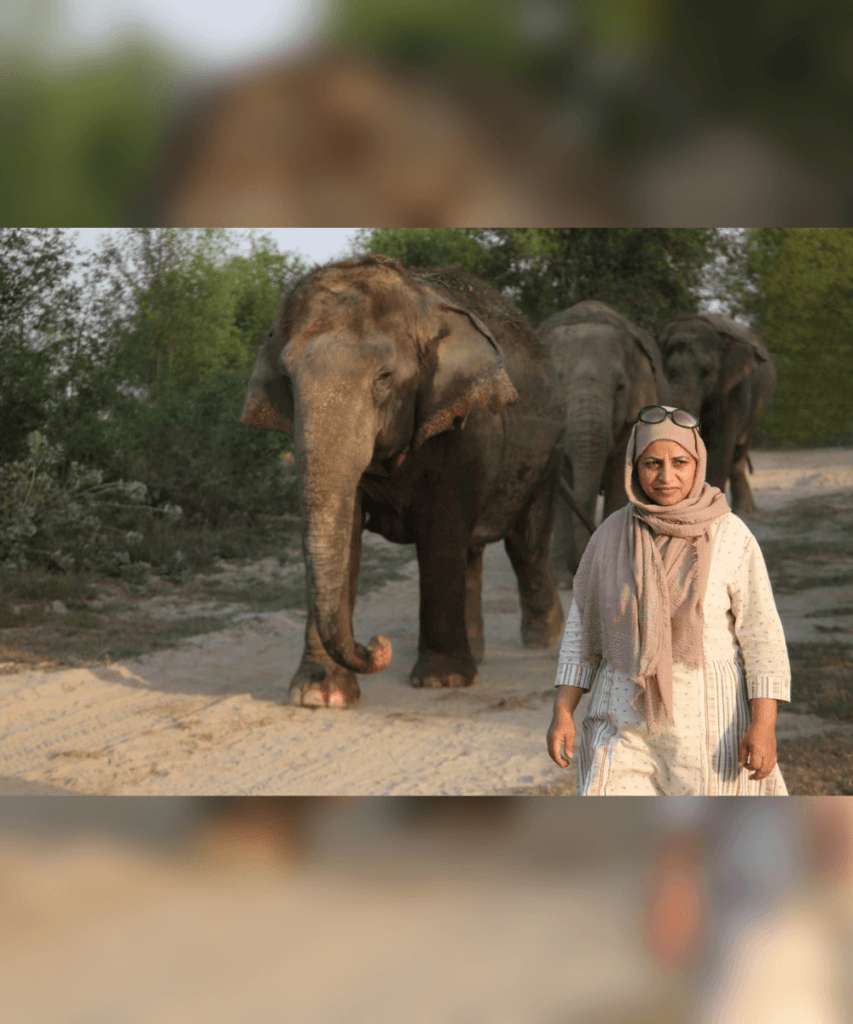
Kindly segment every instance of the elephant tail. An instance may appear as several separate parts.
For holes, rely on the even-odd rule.
[[[575,512],[590,532],[594,533],[596,529],[596,525],[582,506],[574,494],[564,477],[560,473],[559,480],[559,490],[561,495],[573,512]]]
[[[747,465],[750,475],[754,474],[753,466],[749,455],[747,452],[746,459]]]

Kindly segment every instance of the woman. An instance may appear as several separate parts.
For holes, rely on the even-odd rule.
[[[776,759],[775,723],[777,702],[790,700],[790,672],[783,632],[760,548],[746,525],[730,511],[723,492],[705,482],[706,453],[694,414],[662,405],[643,408],[629,438],[624,475],[629,504],[609,517],[593,535],[574,579],[574,600],[565,629],[556,681],[557,691],[548,740],[549,754],[560,767],[568,766],[575,740],[574,712],[585,691],[594,688],[579,743],[578,794],[764,795],[787,793]]]

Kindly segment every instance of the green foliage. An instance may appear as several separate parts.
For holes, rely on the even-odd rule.
[[[249,429],[240,422],[248,375],[248,371],[210,376],[190,386],[176,384],[162,387],[158,401],[139,403],[132,419],[122,425],[121,437],[123,446],[122,462],[133,476],[145,483],[156,500],[180,504],[191,522],[222,526],[234,517],[295,511],[297,502],[295,478],[284,471],[280,456],[290,442],[283,436],[274,432]]]
[[[454,264],[480,275],[515,301],[535,326],[551,314],[589,298],[600,299],[654,334],[666,320],[679,313],[695,311],[706,265],[731,247],[728,239],[713,229],[553,229],[383,229],[362,233],[359,246],[395,256],[409,266],[421,267]]]
[[[777,445],[814,445],[853,442],[853,406],[849,397],[853,394],[853,229],[814,228],[806,229],[762,229],[751,232],[748,244],[747,283],[742,299],[742,308],[751,318],[775,358],[779,375],[776,402],[768,417],[766,430]]]
[[[123,325],[121,359],[130,382],[151,389],[156,396],[165,381],[189,383],[241,361],[242,353],[233,345],[232,318],[234,300],[232,279],[223,270],[228,237],[222,229],[185,230],[170,228],[144,229],[123,233],[107,247],[103,258],[125,286],[124,300],[132,317]]]
[[[141,482],[105,482],[103,472],[71,461],[66,473],[61,473],[65,455],[60,445],[52,445],[44,435],[36,431],[27,437],[28,454],[25,460],[0,466],[0,566],[8,570],[23,570],[33,563],[65,571],[90,569],[135,580],[145,576],[151,566],[133,560],[132,551],[144,538],[137,528],[142,517],[157,514],[179,519],[182,509],[165,503],[156,509],[148,503],[148,492]]]
[[[677,3],[672,0],[559,0],[540,3],[479,0],[453,4],[450,0],[425,0],[404,4],[391,0],[353,0],[332,5],[328,32],[331,40],[407,69],[412,67],[465,82],[474,79],[538,92],[585,125],[600,149],[620,163],[630,162],[672,142],[685,132],[718,119],[758,127],[833,175],[849,174],[853,165],[853,126],[848,112],[853,106],[853,80],[849,73],[853,10],[847,0],[789,0],[781,5],[752,0],[737,4]]]
[[[79,315],[79,299],[70,277],[77,253],[72,239],[59,229],[32,229],[0,228],[0,461],[22,457],[25,451],[27,434],[43,425],[55,395],[55,374],[64,336]]]
[[[511,0],[470,0],[463,4],[450,0],[415,0],[401,5],[385,0],[350,0],[334,10],[329,27],[329,41],[344,43],[364,53],[405,66],[436,71],[454,71],[462,67],[480,72],[524,78],[530,67],[542,53],[536,41],[519,33],[516,6]]]
[[[116,357],[125,383],[155,397],[166,384],[189,388],[207,377],[242,369],[255,357],[258,342],[274,318],[284,286],[305,269],[297,258],[277,251],[270,237],[252,235],[248,256],[236,251],[236,239],[225,229],[135,228],[115,234],[98,257],[102,272],[113,282],[112,302]]]
[[[127,521],[127,508],[105,519],[105,494],[122,497],[122,480],[135,479],[150,497],[145,507],[181,506],[195,525],[216,525],[295,509],[295,481],[283,471],[280,456],[290,443],[283,436],[250,429],[239,423],[246,385],[259,343],[274,319],[283,288],[304,269],[297,258],[279,251],[267,236],[252,236],[248,244],[225,231],[131,230],[104,237],[96,252],[84,257],[68,232],[37,229],[4,229],[0,234],[0,399],[0,465],[3,469],[4,537],[0,561],[40,560],[54,567],[83,565],[126,575],[147,560],[160,571],[180,573],[174,541],[152,510],[145,522]],[[63,444],[32,449],[34,430]],[[129,531],[143,535],[130,548],[121,540]],[[21,480],[36,481],[23,497]]]
[[[163,56],[146,44],[131,44],[95,59],[50,66],[31,53],[0,52],[5,70],[0,82],[0,223],[40,225],[107,225],[119,223],[142,186],[165,130],[165,99],[168,83]]]
[[[226,265],[226,273],[231,279],[231,317],[232,331],[238,342],[238,349],[246,360],[254,361],[260,339],[265,335],[275,318],[284,290],[308,268],[294,254],[278,252],[275,241],[269,236],[252,232],[250,238],[248,255],[232,255]]]
[[[364,229],[356,234],[355,247],[362,252],[373,251],[395,258],[408,267],[426,268],[455,265],[488,279],[501,270],[501,264],[493,259],[493,251],[482,243],[486,232],[480,229],[432,228],[381,228],[377,229]]]
[[[512,259],[504,282],[518,291],[518,303],[535,324],[551,314],[591,297],[604,302],[653,334],[675,314],[696,311],[703,270],[724,243],[714,229],[591,229],[510,229],[501,232]]]

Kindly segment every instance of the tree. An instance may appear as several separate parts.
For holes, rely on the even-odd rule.
[[[32,431],[42,427],[59,397],[57,377],[66,335],[74,329],[79,312],[79,295],[72,276],[78,254],[73,237],[59,229],[1,228],[0,233],[0,463],[22,457],[26,449],[26,437]]]
[[[227,365],[234,359],[231,317],[233,298],[230,279],[222,272],[229,240],[223,229],[136,228],[119,234],[108,244],[100,257],[116,282],[117,324],[121,324],[124,369],[130,382],[149,390],[157,397],[166,382],[189,384]]]
[[[246,360],[255,361],[259,342],[265,335],[274,320],[284,291],[308,268],[294,253],[280,253],[273,238],[267,235],[252,233],[249,239],[249,255],[232,255],[226,266],[226,274],[232,278],[232,329]]]
[[[595,229],[550,228],[546,229],[381,229],[364,233],[357,242],[364,250],[371,249],[396,257],[409,266],[421,267],[454,263],[481,276],[512,298],[535,325],[552,313],[591,297],[605,302],[654,334],[672,315],[696,311],[706,265],[729,250],[732,241],[714,229]]]
[[[743,307],[775,358],[779,375],[776,401],[766,423],[775,444],[815,445],[847,442],[853,437],[853,410],[850,399],[853,388],[853,228],[773,229],[751,231],[748,247],[747,275],[750,286],[742,298]]]

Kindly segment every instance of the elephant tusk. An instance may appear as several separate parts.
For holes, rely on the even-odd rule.
[[[594,522],[582,507],[564,478],[560,475],[559,479],[560,493],[569,506],[578,516],[591,533],[595,532],[597,528]]]

